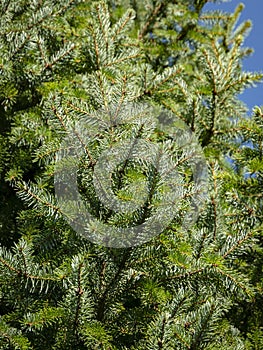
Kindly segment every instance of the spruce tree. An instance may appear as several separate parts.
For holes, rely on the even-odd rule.
[[[243,6],[239,5],[233,14],[202,11],[206,1],[102,1],[91,3],[83,0],[53,1],[11,1],[1,2],[1,31],[0,35],[1,67],[0,90],[1,106],[0,169],[1,173],[0,260],[0,344],[3,349],[260,349],[262,345],[262,281],[260,277],[262,256],[262,108],[255,107],[252,117],[248,118],[246,108],[237,95],[261,79],[261,74],[242,71],[242,59],[252,52],[242,44],[252,24],[248,21],[237,25]],[[72,184],[78,189],[72,194]]]

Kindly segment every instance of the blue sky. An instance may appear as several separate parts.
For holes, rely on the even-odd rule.
[[[245,59],[243,63],[245,70],[250,71],[256,71],[263,72],[263,0],[231,0],[227,2],[220,4],[210,3],[205,6],[204,10],[210,10],[219,9],[224,11],[233,12],[237,5],[242,2],[245,6],[245,8],[240,18],[239,22],[249,19],[252,21],[253,25],[252,29],[249,35],[245,41],[245,46],[250,47],[254,49],[253,55]],[[240,99],[244,101],[247,105],[250,110],[256,105],[263,105],[263,83],[257,85],[257,87],[248,89],[241,95],[240,94]]]

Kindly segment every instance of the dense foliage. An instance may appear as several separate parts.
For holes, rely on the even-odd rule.
[[[0,4],[0,118],[0,201],[0,349],[152,349],[263,349],[262,277],[263,109],[255,106],[251,117],[237,95],[260,80],[262,75],[243,71],[242,60],[252,52],[243,43],[251,25],[249,21],[237,24],[243,5],[238,6],[233,14],[202,11],[207,0],[144,0],[124,0],[91,2],[83,0],[2,0]],[[161,233],[143,244],[118,248],[95,243],[78,234],[70,225],[69,210],[65,213],[55,195],[54,178],[58,152],[65,137],[83,123],[92,129],[92,138],[84,141],[86,153],[79,159],[78,188],[90,212],[98,219],[85,229],[98,237],[103,223],[111,227],[128,227],[149,220],[166,190],[150,165],[142,161],[122,162],[113,175],[112,183],[115,196],[126,202],[139,200],[146,181],[149,192],[146,205],[142,205],[132,215],[118,212],[103,206],[92,182],[92,174],[101,154],[129,138],[150,140],[169,152],[184,185],[174,218]],[[192,199],[200,189],[195,185],[188,159],[193,154],[186,148],[180,148],[169,136],[169,130],[160,130],[156,114],[149,113],[150,107],[169,116],[168,128],[180,128],[180,121],[195,135],[206,161],[208,190],[197,221],[192,225],[185,225],[183,219],[193,204]],[[122,122],[107,123],[113,116]]]

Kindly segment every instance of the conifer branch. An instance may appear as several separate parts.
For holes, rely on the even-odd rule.
[[[77,131],[74,127],[74,132],[81,144],[85,150],[86,154],[87,154],[90,161],[90,164],[93,165],[95,164],[95,161],[92,156],[85,142],[82,137]],[[51,107],[54,114],[57,118],[65,131],[67,134],[69,131],[69,129],[63,119],[63,118],[54,104]],[[70,104],[71,107],[74,107],[72,106],[74,105]]]
[[[252,231],[247,234],[243,238],[238,240],[236,244],[231,247],[222,257],[225,259],[226,258],[232,253],[239,248],[242,244],[253,236],[254,236],[255,232],[253,231]]]
[[[136,0],[131,3],[136,11],[126,8],[128,1],[118,0],[108,6],[106,1],[56,0],[17,1],[4,0],[1,5],[0,66],[2,76],[0,83],[0,110],[3,121],[0,128],[0,202],[0,282],[1,315],[0,322],[0,348],[39,349],[101,348],[106,349],[224,349],[261,346],[261,305],[253,295],[260,295],[262,250],[258,239],[261,227],[262,199],[261,191],[263,147],[262,112],[259,107],[250,118],[245,118],[245,109],[237,94],[260,80],[261,75],[242,71],[242,59],[250,52],[242,47],[250,23],[237,24],[241,6],[231,15],[218,11],[201,14],[205,0],[183,1],[146,1],[145,7]],[[170,196],[164,179],[177,169],[180,198],[167,205],[176,205],[176,214],[159,236],[142,245],[121,249],[103,247],[115,240],[96,240],[104,234],[136,231],[138,222],[147,224],[159,220],[159,211],[170,212],[161,198]],[[61,185],[76,175],[80,181],[79,193],[89,212],[76,228],[85,232],[84,238],[71,223],[77,218],[74,199],[62,203],[53,197],[54,153],[65,159],[75,143],[89,164],[84,163],[73,176],[61,178]],[[124,204],[139,204],[133,212],[110,209],[97,192],[94,176],[96,160],[128,141],[132,149],[125,149],[125,156],[113,154],[114,166],[106,186],[111,187],[109,193]],[[186,227],[184,216],[203,196],[202,187],[207,181],[210,198],[197,221]],[[143,139],[147,148],[153,146],[154,159],[170,159],[157,176],[156,167],[135,148],[138,139]],[[200,155],[212,168],[196,185],[194,173],[195,145],[202,151]],[[174,112],[164,132],[151,111],[139,108],[152,103],[160,110]],[[133,243],[131,237],[121,237],[120,247]],[[175,136],[185,133],[186,144],[178,143]],[[146,201],[136,194],[148,190]],[[232,158],[234,167],[225,162],[226,154]],[[193,145],[190,135],[196,135],[203,149],[196,140]],[[9,187],[4,178],[17,186]],[[70,225],[57,218],[64,216]],[[157,146],[165,156],[156,153]],[[180,123],[173,122],[178,116]]]
[[[110,281],[104,290],[98,301],[97,316],[97,320],[102,321],[104,321],[103,320],[105,316],[105,309],[108,296],[109,293],[112,289],[117,283],[122,274],[126,268],[126,265],[131,255],[131,250],[130,248],[126,248],[126,249],[119,264],[118,268],[112,279]]]
[[[121,19],[113,28],[113,33],[112,38],[111,38],[114,43],[115,41],[119,35],[120,34],[124,31],[124,29],[130,22],[134,15],[133,11],[129,10],[128,10],[126,14],[126,16],[124,16],[124,20],[122,21]]]
[[[205,315],[204,320],[205,321],[201,321],[201,327],[198,332],[198,333],[194,335],[194,340],[191,345],[190,348],[190,350],[198,350],[202,337],[203,334],[206,330],[210,320],[215,310],[215,306],[216,305],[212,304],[208,313]]]
[[[21,192],[21,196],[22,196],[24,191],[30,198],[32,198],[36,203],[40,203],[46,207],[50,208],[54,213],[58,213],[62,215],[63,214],[60,208],[61,207],[56,206],[50,202],[47,201],[42,199],[42,198],[33,192],[31,190],[29,186],[25,183],[22,183],[17,185],[19,190],[23,192]]]
[[[115,59],[110,62],[107,63],[103,66],[108,67],[110,67],[116,65],[117,65],[126,61],[129,61],[134,59],[137,58],[141,57],[141,54],[137,53],[136,54],[128,55],[124,57],[118,58]]]
[[[165,316],[162,321],[161,329],[160,332],[160,336],[158,338],[158,349],[162,349],[164,348],[164,344],[163,341],[165,329],[166,321]]]
[[[214,218],[213,219],[214,223],[213,228],[213,240],[217,239],[216,238],[217,232],[217,206],[216,202],[217,192],[217,187],[216,176],[214,166],[214,164],[213,163],[211,167],[212,169],[212,175],[214,191],[214,195],[211,196],[211,202],[213,210],[213,214]]]
[[[0,257],[0,262],[10,270],[10,271],[15,272],[18,277],[23,277],[26,279],[44,281],[59,281],[59,280],[53,277],[49,276],[39,276],[33,275],[29,273],[21,271],[21,269],[18,269],[13,266],[4,259]]]
[[[15,55],[17,55],[26,45],[31,38],[33,36],[30,34],[25,35],[23,32],[24,36],[23,34],[24,37],[21,43],[16,47],[15,47],[13,51],[11,49],[10,52],[10,59],[13,59]]]
[[[138,38],[139,40],[143,39],[149,30],[149,29],[153,24],[157,16],[162,12],[165,7],[165,3],[163,2],[162,2],[153,8],[148,16],[147,20],[143,27],[141,29],[139,33]]]
[[[77,298],[75,314],[74,319],[74,327],[73,325],[74,332],[77,336],[78,337],[79,319],[80,314],[81,310],[81,301],[83,293],[82,285],[81,280],[82,282],[82,271],[83,263],[80,263],[78,267],[78,274],[77,279],[78,287],[76,291]]]

